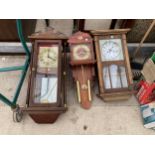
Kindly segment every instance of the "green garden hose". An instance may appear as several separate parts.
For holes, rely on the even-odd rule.
[[[30,57],[30,52],[25,40],[23,36],[22,29],[22,24],[21,19],[17,19],[16,21],[17,27],[18,35],[22,44],[27,56]]]

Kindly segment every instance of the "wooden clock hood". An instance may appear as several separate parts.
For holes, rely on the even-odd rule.
[[[80,31],[75,33],[69,38],[68,42],[71,43],[88,43],[92,41],[92,40],[91,36],[87,33],[85,33]]]
[[[50,39],[55,40],[66,40],[67,38],[68,37],[64,34],[54,29],[55,28],[47,27],[45,31],[41,31],[34,33],[30,36],[28,37],[32,40],[34,40],[38,39],[39,41],[39,39],[44,40],[48,40],[46,39],[52,40]]]

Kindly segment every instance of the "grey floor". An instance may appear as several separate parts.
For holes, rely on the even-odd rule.
[[[0,102],[0,134],[154,134],[155,132],[154,130],[144,128],[142,122],[138,103],[133,95],[128,101],[119,102],[115,103],[105,103],[96,96],[97,90],[97,85],[95,85],[94,92],[94,98],[91,110],[85,110],[81,108],[77,100],[74,83],[73,82],[71,76],[68,76],[68,111],[60,116],[56,123],[52,124],[46,124],[42,125],[40,124],[36,124],[28,115],[24,115],[23,121],[20,123],[14,123],[12,117],[12,113],[11,109],[7,106]],[[12,98],[16,88],[20,74],[20,72],[12,72],[8,73],[0,73],[0,92],[4,94],[11,99]],[[0,67],[7,66],[11,66],[16,65],[23,64],[24,60],[24,56],[18,57],[20,56],[0,56]],[[27,82],[28,78],[26,78],[19,98],[18,103],[20,106],[24,106],[25,104],[27,89]]]

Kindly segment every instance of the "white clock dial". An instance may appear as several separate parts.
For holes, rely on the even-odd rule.
[[[123,56],[121,44],[121,40],[119,39],[112,39],[108,40],[100,40],[100,44],[101,54],[102,61],[112,61],[119,60],[123,60]]]

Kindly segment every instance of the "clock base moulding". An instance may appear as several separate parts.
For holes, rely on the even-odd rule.
[[[46,123],[46,124],[50,123],[54,123],[57,119],[61,113],[60,112],[56,112],[53,114],[54,113],[50,114],[51,113],[47,114],[48,113],[44,114],[29,114],[30,116],[36,123],[41,124]]]
[[[130,99],[131,95],[132,97],[132,92],[130,91],[126,91],[128,92],[122,92],[110,93],[98,94],[96,95],[104,101],[107,102],[111,102],[123,100],[127,100]]]
[[[41,124],[45,124],[46,122],[46,124],[50,123],[54,123],[58,118],[60,114],[64,113],[67,109],[66,107],[57,107],[59,108],[55,107],[54,109],[48,108],[40,108],[38,107],[37,109],[32,107],[29,107],[25,108],[21,108],[22,112],[24,113],[28,113],[30,117],[34,120],[34,122]]]

